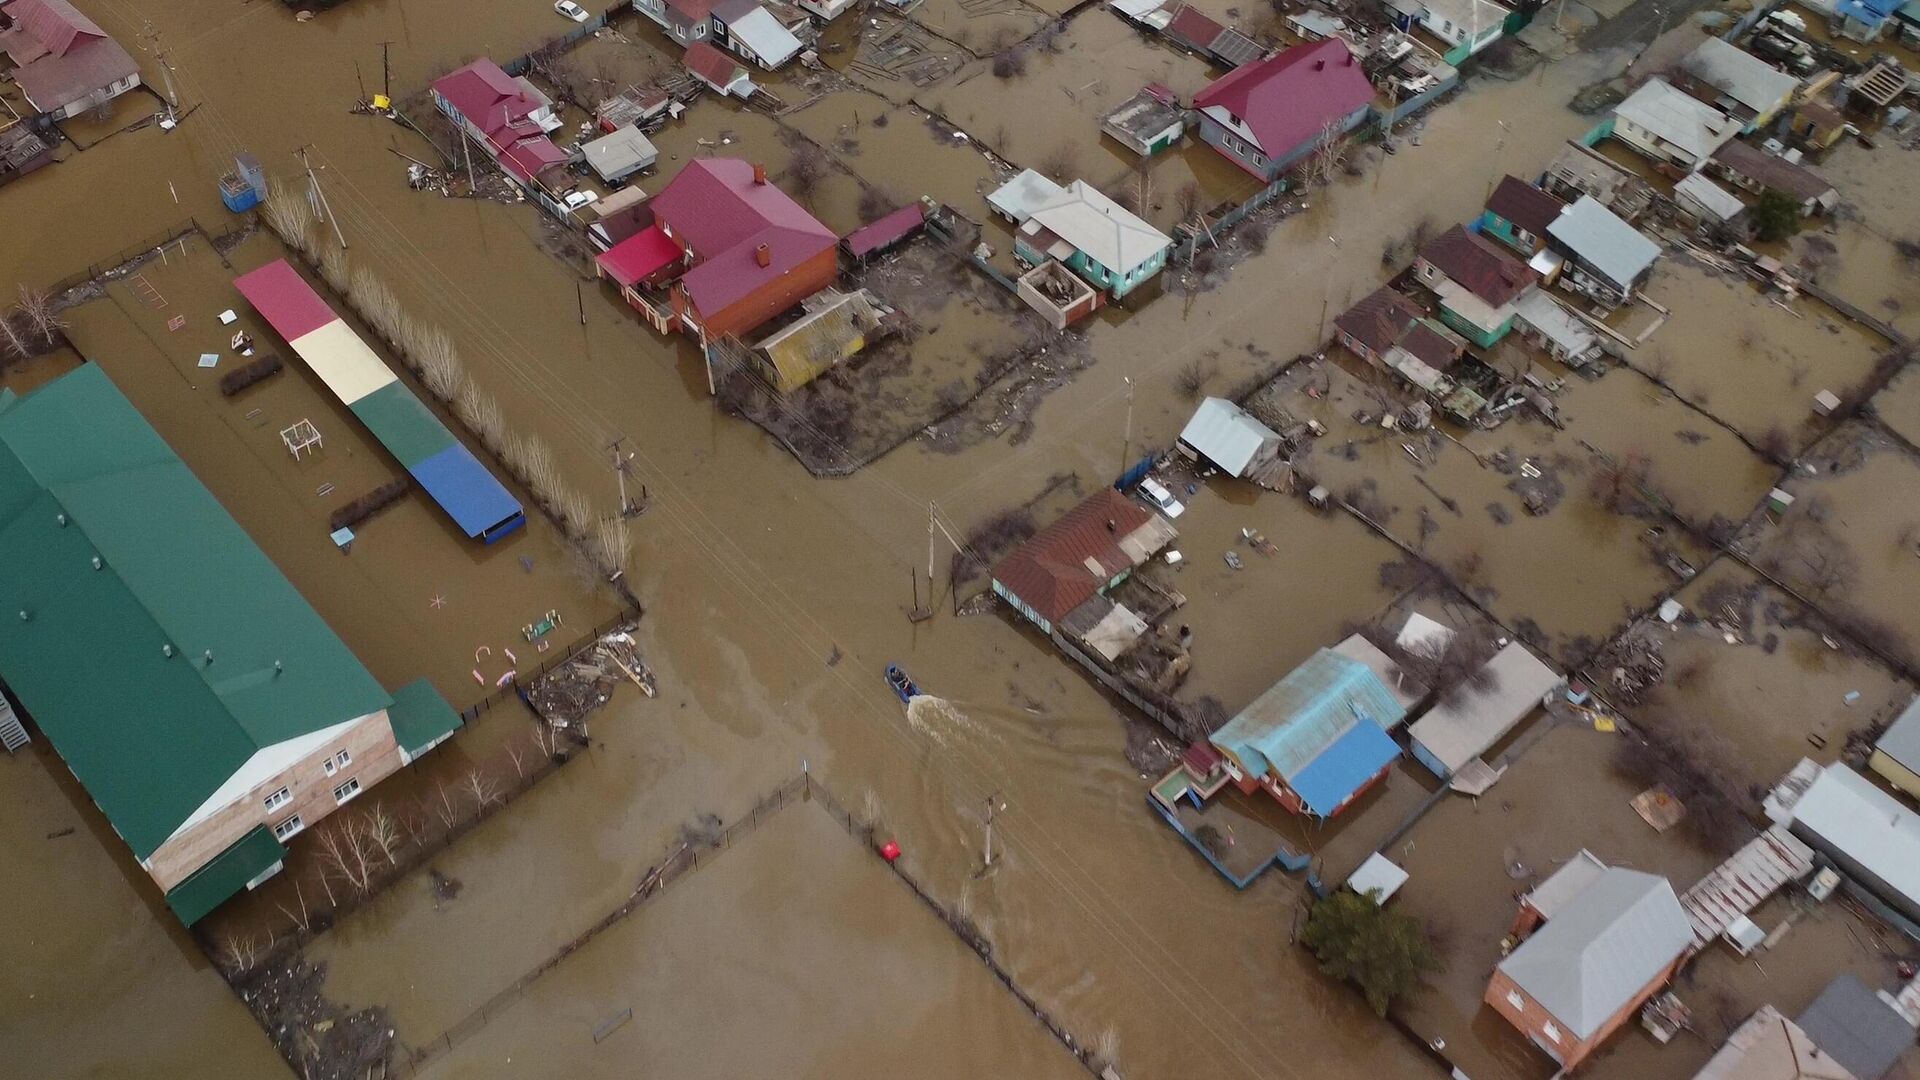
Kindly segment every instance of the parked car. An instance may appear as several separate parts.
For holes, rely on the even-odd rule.
[[[555,0],[553,7],[556,12],[576,23],[585,23],[590,17],[586,10],[573,0]]]
[[[1184,507],[1163,484],[1149,477],[1141,481],[1137,489],[1142,498],[1171,519],[1179,517],[1184,511]]]
[[[561,196],[560,202],[569,211],[577,210],[594,202],[598,199],[598,193],[590,190],[576,189]]]

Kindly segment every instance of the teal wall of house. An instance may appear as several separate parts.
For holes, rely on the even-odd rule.
[[[1490,330],[1480,328],[1473,323],[1442,304],[1439,309],[1442,322],[1473,344],[1485,349],[1496,344],[1512,330],[1515,319],[1511,316],[1497,327]]]
[[[1108,293],[1116,299],[1124,296],[1159,273],[1165,265],[1169,248],[1163,248],[1129,275],[1119,275],[1091,259],[1084,252],[1076,251],[1065,261],[1065,265],[1085,280]],[[1046,261],[1047,255],[1026,244],[1024,236],[1016,236],[1016,254],[1025,261],[1036,265]]]

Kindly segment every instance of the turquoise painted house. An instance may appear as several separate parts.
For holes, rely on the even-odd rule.
[[[1534,271],[1493,242],[1458,224],[1422,249],[1413,266],[1418,279],[1437,295],[1441,322],[1480,348],[1492,347],[1514,328],[1518,313],[1515,301],[1537,286],[1539,278]]]
[[[1016,235],[1015,256],[1031,265],[1039,265],[1054,258],[1116,301],[1158,274],[1164,268],[1172,240],[1086,183],[1078,180],[1034,209]]]
[[[1407,710],[1378,674],[1364,662],[1324,647],[1255,700],[1210,737],[1210,744],[1228,760],[1230,776],[1242,791],[1264,790],[1290,812],[1330,818],[1383,778],[1402,751],[1389,732],[1403,722]]]
[[[1567,206],[1550,193],[1510,175],[1504,177],[1489,198],[1480,220],[1480,234],[1501,241],[1528,260],[1547,247],[1547,228]]]

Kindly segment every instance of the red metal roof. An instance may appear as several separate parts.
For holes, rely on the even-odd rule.
[[[1119,546],[1120,540],[1152,519],[1153,511],[1109,487],[1103,487],[1004,558],[993,570],[993,579],[1048,621],[1055,624],[1092,596],[1112,577],[1134,564]],[[1102,568],[1098,575],[1087,567],[1089,558]]]
[[[638,232],[596,257],[597,264],[617,283],[624,288],[651,276],[682,257],[682,248],[656,224]]]
[[[838,243],[834,234],[771,182],[755,182],[755,167],[740,159],[716,158],[692,161],[652,200],[655,216],[696,256],[697,264],[681,279],[696,309],[709,317]],[[768,265],[760,266],[756,251],[764,244],[768,249]]]
[[[62,0],[14,0],[4,9],[15,19],[15,26],[0,35],[0,47],[16,64],[11,74],[31,104],[40,111],[54,112],[113,83],[138,75],[138,67],[127,51],[90,20]]]
[[[741,66],[739,62],[709,43],[702,41],[688,47],[682,60],[688,70],[716,88],[723,88],[734,78]]]
[[[1175,15],[1169,23],[1164,33],[1178,42],[1198,50],[1206,50],[1223,31],[1222,25],[1197,8],[1184,6]]]
[[[925,224],[924,207],[917,201],[854,230],[844,240],[850,254],[857,259],[898,242],[920,230]]]
[[[688,23],[699,23],[710,17],[714,5],[712,0],[666,0],[667,9]]]
[[[1335,325],[1342,332],[1354,338],[1375,353],[1383,353],[1394,345],[1424,313],[1412,299],[1388,287],[1383,286],[1362,299],[1336,318]]]
[[[1296,46],[1260,62],[1248,64],[1215,81],[1194,97],[1195,110],[1217,105],[1240,118],[1253,133],[1268,157],[1279,157],[1320,136],[1326,124],[1341,119],[1374,101],[1374,88],[1343,40],[1333,37],[1316,43]]]
[[[530,94],[490,59],[483,57],[435,81],[432,89],[471,124],[485,134],[490,135],[527,118],[545,103]]]
[[[1566,203],[1545,191],[1508,174],[1503,178],[1487,201],[1485,209],[1536,236],[1544,237],[1548,226],[1565,209]]]
[[[1455,225],[1421,251],[1421,257],[1436,267],[1445,275],[1493,307],[1498,308],[1512,301],[1538,280],[1536,273],[1491,242],[1459,225]]]
[[[568,154],[532,125],[526,125],[525,131],[509,128],[489,136],[488,141],[493,147],[497,159],[503,168],[523,181],[532,179],[545,171],[566,164]]]
[[[285,341],[290,343],[336,320],[338,316],[331,308],[285,259],[280,259],[241,276],[234,281],[235,287]]]

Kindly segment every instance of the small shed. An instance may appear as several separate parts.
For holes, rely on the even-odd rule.
[[[1030,168],[1024,170],[988,195],[988,204],[996,213],[1016,225],[1024,224],[1036,210],[1058,199],[1065,194],[1064,189],[1040,172]]]
[[[658,151],[643,132],[633,125],[625,125],[608,134],[584,144],[582,151],[586,161],[600,179],[609,184],[616,184],[641,171],[650,168],[657,162]]]
[[[1855,975],[1848,971],[1837,977],[1795,1021],[1812,1041],[1857,1078],[1879,1078],[1885,1076],[1915,1041],[1915,1029],[1905,1018]]]
[[[1101,306],[1103,295],[1056,260],[1048,259],[1020,276],[1016,282],[1016,294],[1057,330],[1061,330],[1091,314]]]
[[[1189,459],[1203,459],[1229,475],[1239,478],[1258,472],[1277,458],[1282,447],[1280,436],[1239,406],[1224,398],[1208,397],[1199,406],[1181,433],[1178,443],[1178,450]]]
[[[1674,197],[1680,207],[1703,224],[1728,225],[1746,216],[1746,206],[1737,196],[1716,184],[1700,172],[1689,174],[1674,184]]]
[[[854,230],[843,239],[842,246],[850,257],[859,262],[884,252],[917,234],[925,227],[926,215],[924,203],[917,201]]]
[[[1378,905],[1384,905],[1409,878],[1409,873],[1377,852],[1369,856],[1347,880],[1346,885],[1355,892],[1363,896],[1369,896]]]
[[[1146,86],[1103,118],[1101,130],[1138,155],[1152,156],[1177,144],[1185,131],[1187,114],[1176,95],[1165,85],[1154,83]]]
[[[752,96],[757,88],[751,80],[749,71],[741,62],[705,41],[699,41],[689,46],[683,56],[683,63],[687,70],[709,89],[724,96],[732,96],[744,99]]]

